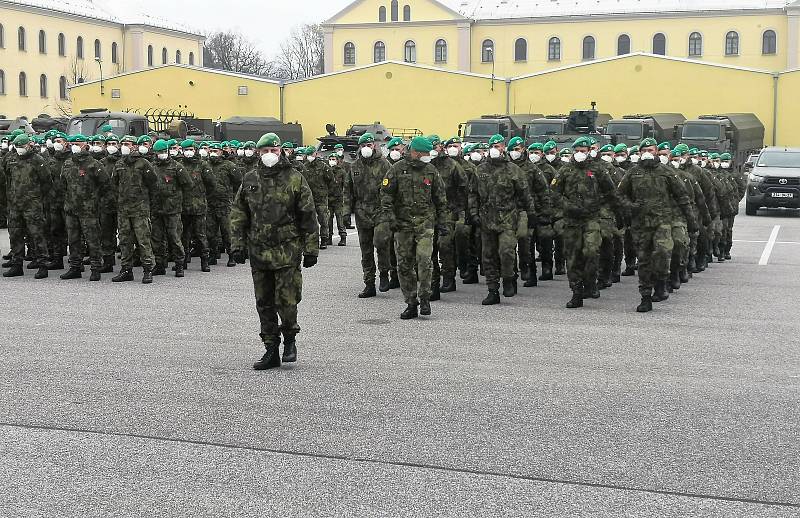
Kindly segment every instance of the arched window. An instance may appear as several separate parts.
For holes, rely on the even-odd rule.
[[[618,37],[617,48],[617,55],[625,55],[630,53],[631,49],[631,41],[628,35],[623,34]]]
[[[0,70],[0,95],[5,95],[6,91],[5,90],[5,72],[2,70]]]
[[[94,40],[94,56],[97,60],[102,58],[101,51],[101,44],[99,39]]]
[[[734,31],[730,31],[726,34],[725,43],[725,56],[735,56],[739,54],[739,34]]]
[[[586,36],[583,40],[582,47],[582,59],[586,61],[587,60],[593,60],[595,57],[595,41],[594,37],[590,36]]]
[[[168,52],[166,48],[164,48],[166,47],[162,48],[162,64],[167,64],[168,62]]]
[[[379,8],[379,12],[378,19],[379,17],[379,22],[386,22],[386,7],[384,6],[380,6]]]
[[[391,3],[391,21],[395,22],[399,20],[399,11],[398,0],[392,0]]]
[[[38,36],[38,40],[39,52],[42,54],[46,54],[47,51],[46,46],[46,34],[44,30],[40,30]]]
[[[777,39],[775,31],[771,30],[768,30],[763,33],[762,38],[762,54],[767,55],[771,55],[776,54],[777,46]]]
[[[79,36],[76,41],[76,55],[78,59],[82,59],[84,58],[83,37]]]
[[[408,63],[416,63],[416,46],[414,41],[409,40],[405,42],[404,49],[404,61]]]
[[[551,37],[548,44],[548,61],[559,61],[561,56],[561,46],[560,39],[556,37]]]
[[[386,50],[384,42],[379,41],[374,44],[373,62],[377,63],[382,62],[386,60]]]
[[[182,55],[180,50],[177,50],[176,53],[175,63],[180,64],[182,63]]]
[[[438,39],[435,44],[435,63],[446,63],[448,58],[447,52],[448,54],[447,44],[444,39]]]
[[[688,56],[702,56],[703,48],[702,50],[703,43],[701,34],[697,32],[694,32],[690,34],[688,42]]]
[[[18,48],[21,52],[26,50],[26,35],[24,27],[19,26],[18,31]]]
[[[356,50],[355,45],[351,42],[347,42],[344,46],[344,65],[355,65],[356,59]]]
[[[3,24],[0,24],[0,48],[5,48],[4,35],[4,28]]]
[[[59,79],[59,96],[61,100],[68,100],[68,94],[67,81],[65,76],[61,76]]]
[[[147,54],[147,56],[148,66],[152,67],[154,64],[154,50],[152,45],[148,45]]]
[[[403,10],[403,21],[411,21],[411,7],[408,5],[404,5]]]
[[[113,64],[118,64],[118,46],[116,42],[112,42],[111,53],[111,59]]]
[[[656,55],[666,55],[666,36],[662,33],[658,33],[653,36],[652,47],[652,53]]]
[[[487,39],[482,42],[481,53],[481,60],[485,63],[489,63],[494,61],[494,41]]]
[[[25,72],[20,72],[19,77],[19,95],[23,97],[27,97],[27,78]]]
[[[66,46],[65,37],[63,33],[59,33],[58,38],[58,50],[59,56],[64,57],[66,56]]]
[[[48,97],[47,90],[47,78],[45,74],[41,74],[40,77],[40,97],[45,99]]]
[[[515,41],[514,54],[514,58],[516,62],[527,61],[528,48],[527,41],[523,38],[519,38]]]
[[[194,65],[195,65],[194,53],[190,51],[189,56],[189,65],[193,66]]]

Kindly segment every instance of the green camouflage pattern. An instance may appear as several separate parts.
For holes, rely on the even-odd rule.
[[[212,171],[208,162],[195,156],[191,158],[182,157],[179,161],[191,179],[191,187],[185,190],[183,196],[183,214],[194,216],[206,215],[208,206],[207,197],[213,196],[218,188],[216,178]]]
[[[80,220],[93,217],[96,219],[99,213],[103,193],[108,190],[107,186],[110,180],[103,165],[88,153],[76,154],[69,160],[65,162],[61,171],[59,182],[63,184],[65,194],[64,207],[67,214],[75,216]],[[69,224],[67,228],[69,234]]]
[[[373,227],[377,225],[381,207],[380,193],[382,182],[390,167],[389,162],[379,156],[368,159],[360,157],[350,166],[350,172],[345,178],[343,194],[344,202],[344,215],[355,214],[358,227]]]
[[[150,162],[136,154],[122,158],[115,163],[111,179],[114,190],[117,194],[117,204],[118,220],[131,218],[136,219],[149,217],[150,211],[150,200],[156,186],[157,178]],[[126,223],[129,229],[131,225]],[[120,225],[120,235],[122,230]]]

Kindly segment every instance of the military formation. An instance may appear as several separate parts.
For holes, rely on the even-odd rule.
[[[192,257],[200,257],[201,271],[209,273],[226,252],[228,268],[250,262],[265,354],[253,368],[268,369],[296,360],[297,307],[302,295],[302,269],[316,265],[318,254],[339,237],[338,246],[347,246],[347,228],[357,227],[364,287],[357,297],[365,299],[400,288],[406,307],[399,318],[410,319],[432,314],[431,303],[463,284],[478,284],[483,275],[488,291],[482,305],[495,305],[525,289],[566,274],[572,294],[565,307],[578,308],[627,276],[638,275],[641,298],[637,311],[647,312],[715,261],[730,260],[733,224],[746,183],[730,156],[646,139],[634,147],[603,145],[588,135],[561,149],[552,141],[527,145],[521,138],[492,137],[487,143],[464,144],[459,137],[417,136],[409,142],[396,138],[380,143],[369,132],[360,137],[354,160],[349,160],[340,144],[324,156],[315,147],[299,148],[269,133],[255,143],[154,140],[148,136],[116,136],[108,125],[95,136],[70,135],[52,131],[40,138],[17,132],[0,137],[0,204],[7,213],[11,250],[5,258],[3,277],[24,276],[24,260],[36,279],[48,278],[48,271],[63,270],[62,280],[79,279],[89,265],[91,281],[100,281],[103,273],[114,273],[117,254],[121,265],[112,282],[134,281],[133,267],[142,265],[144,285],[165,274],[171,262],[175,277],[183,277]]]

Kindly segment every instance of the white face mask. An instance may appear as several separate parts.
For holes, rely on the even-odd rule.
[[[343,157],[344,155],[344,151],[342,150],[337,150],[336,153],[339,157]]]
[[[721,165],[722,168],[726,168],[726,169],[730,167],[730,162],[722,162]]]
[[[210,152],[209,157],[213,159],[217,159],[221,158],[222,154],[220,153],[211,153]]]
[[[392,150],[389,154],[390,158],[394,161],[398,161],[402,158],[402,154],[400,151],[396,150]]]
[[[304,160],[304,156],[302,155],[297,155],[295,158],[296,161],[301,162]]]
[[[53,144],[53,148],[56,152],[60,152],[64,150],[64,144],[60,142],[56,142]]]
[[[261,156],[261,161],[266,167],[270,168],[276,165],[279,161],[279,156],[274,153],[266,153]]]
[[[316,157],[314,156],[308,156],[307,159],[309,162],[314,162],[316,159]]]
[[[551,163],[556,160],[557,156],[556,154],[547,154],[546,156],[546,160]]]
[[[236,153],[238,157],[244,156],[244,150],[238,148]]]
[[[671,163],[672,166],[677,169],[678,168],[680,167],[680,161],[678,160],[672,160]]]
[[[579,163],[580,163],[584,162],[587,158],[587,154],[582,152],[575,152],[573,155],[574,160]]]
[[[170,149],[168,152],[169,156],[174,157],[176,157],[178,154],[178,150],[176,149]]]
[[[48,150],[46,146],[40,146],[40,153],[43,154],[47,153],[47,149]]]
[[[619,164],[623,163],[626,161],[626,157],[624,156],[617,156],[613,159]]]
[[[692,158],[691,161],[693,165],[698,165],[699,162],[698,159],[694,158]]]
[[[113,145],[110,145],[106,147],[106,150],[109,155],[113,155],[117,153],[118,151],[118,147]]]
[[[9,147],[7,142],[2,142],[4,143],[0,144],[0,149],[5,150],[9,149],[7,148]]]
[[[163,160],[167,160],[169,157],[170,156],[169,153],[159,153],[157,156],[157,158],[163,161]]]
[[[535,153],[531,153],[529,156],[529,160],[533,163],[536,163],[540,161],[541,160],[541,156]]]
[[[638,163],[639,159],[640,161],[640,156],[635,154],[634,155],[630,155],[629,159],[631,163]]]
[[[591,150],[590,150],[589,154],[592,158],[596,158],[598,154],[598,151],[593,149]]]
[[[183,154],[186,158],[193,158],[195,155],[195,151],[190,149],[188,149],[184,151]]]
[[[459,156],[460,152],[459,148],[455,146],[452,146],[447,148],[447,154],[451,157],[455,158],[455,157]]]
[[[122,146],[121,149],[121,153],[123,156],[127,156],[131,154],[131,150],[132,151],[130,146]]]
[[[481,161],[481,154],[477,152],[472,152],[471,154],[470,152],[470,157],[473,162],[477,162]]]
[[[509,152],[509,154],[512,160],[518,160],[520,157],[521,159],[522,154],[521,152],[514,150],[513,150]]]
[[[502,154],[502,152],[498,149],[494,147],[493,147],[489,149],[489,156],[494,159],[500,158]]]
[[[570,159],[570,157],[568,156],[562,156],[561,159],[562,162],[565,163],[569,163]]]
[[[150,149],[146,146],[143,145],[138,147],[139,154],[144,155],[148,154],[149,150]]]
[[[200,149],[199,151],[199,155],[203,158],[205,158],[209,156],[209,151],[206,149]]]
[[[95,153],[99,153],[103,151],[103,149],[101,146],[95,145],[91,147],[91,152]]]
[[[46,147],[48,148],[52,148],[53,146],[53,141],[51,139],[47,139],[46,142]]]
[[[439,156],[439,151],[434,149],[430,151],[429,155],[433,158],[435,158]]]
[[[428,164],[431,162],[433,157],[432,157],[429,155],[425,155],[421,157],[420,158],[420,159],[423,163]]]
[[[720,167],[720,163],[718,162],[714,162],[713,165],[714,168],[717,169]]]
[[[360,152],[363,158],[371,158],[373,155],[373,149],[365,146],[360,149]]]
[[[613,161],[613,157],[609,155],[602,155],[601,158],[601,160],[606,161],[604,162],[610,163]]]
[[[331,159],[333,160],[329,160],[329,165],[330,167],[334,167],[338,165],[338,161],[335,159]]]
[[[656,158],[655,157],[652,153],[648,152],[643,152],[641,155],[641,160],[653,160]],[[633,157],[631,157],[632,159],[633,162]]]
[[[669,161],[669,157],[666,155],[659,155],[659,159],[662,164],[666,165]]]
[[[700,160],[700,166],[704,168],[706,167],[708,162],[706,160],[702,160],[701,162]]]
[[[71,147],[71,151],[73,154],[77,154],[81,152],[81,147],[77,145],[72,145]]]
[[[22,156],[26,154],[27,152],[27,148],[23,147],[19,147],[21,148],[16,148],[15,150],[19,156]]]
[[[246,149],[245,151],[244,149],[244,155],[249,158],[250,156],[251,158],[254,154],[254,150],[250,149]]]
[[[469,154],[468,154],[463,157],[465,161],[471,161],[471,158]]]

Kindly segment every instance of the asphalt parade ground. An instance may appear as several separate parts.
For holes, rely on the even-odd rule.
[[[299,363],[276,371],[254,372],[250,365],[262,355],[249,268],[217,266],[204,275],[195,258],[184,279],[157,277],[151,286],[136,283],[112,284],[107,274],[100,283],[58,280],[56,271],[47,280],[35,281],[31,270],[22,278],[0,280],[0,516],[262,516],[779,517],[800,517],[800,212],[775,210],[737,218],[732,262],[714,265],[647,314],[636,314],[636,278],[627,278],[579,311],[563,308],[570,295],[565,277],[529,289],[495,307],[481,307],[486,285],[462,286],[433,305],[433,316],[412,321],[398,320],[404,307],[399,289],[366,301],[355,298],[362,286],[357,239],[322,252],[319,265],[305,272],[304,299],[300,306]],[[1,231],[0,249],[8,251],[7,231]]]

